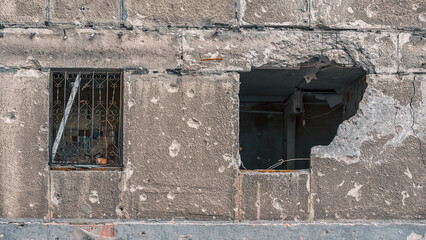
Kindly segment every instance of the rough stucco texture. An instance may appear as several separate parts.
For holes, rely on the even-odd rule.
[[[426,64],[426,35],[421,33],[403,33],[399,35],[399,40],[400,52],[401,60],[400,71],[405,72],[424,72]]]
[[[0,9],[0,23],[18,23],[22,24],[26,23],[32,25],[43,25],[45,20],[45,14],[46,0],[12,0],[14,1],[1,0],[0,3],[1,8]]]
[[[139,30],[129,31],[123,31],[123,36],[120,40],[117,35],[119,31],[104,31],[84,29],[67,32],[68,39],[64,41],[62,32],[57,32],[50,30],[36,30],[34,39],[29,38],[31,30],[6,29],[0,43],[0,49],[7,57],[0,59],[0,64],[7,66],[27,66],[33,64],[28,59],[35,59],[44,67],[81,67],[114,68],[131,67],[136,68],[143,67],[151,69],[173,69],[181,66],[184,70],[211,71],[249,71],[252,67],[259,67],[267,65],[275,67],[283,67],[294,66],[307,61],[314,56],[323,55],[339,63],[348,65],[359,64],[365,69],[372,73],[397,73],[399,64],[408,66],[412,60],[407,57],[399,59],[398,50],[398,33],[362,33],[350,31],[340,33],[316,31],[285,31],[263,32],[247,30],[240,33],[229,31],[223,32],[218,36],[214,36],[214,30],[191,30],[174,32],[163,34],[156,32],[144,32]],[[200,58],[213,58],[222,57],[223,61],[213,61],[201,62]],[[414,48],[409,46],[414,43],[408,41],[403,46],[409,51],[413,52]],[[420,61],[425,50],[420,48],[415,54]],[[96,33],[95,37],[90,41],[90,33]],[[415,65],[420,66],[417,61]],[[49,45],[44,44],[49,41]]]
[[[47,159],[48,151],[48,74],[40,72],[36,70],[25,70],[21,70],[8,72],[0,72],[0,81],[3,85],[0,89],[0,162],[1,167],[0,176],[1,183],[0,188],[0,213],[1,217],[10,218],[42,218],[47,215],[47,202],[48,174],[46,161],[40,161],[40,159]]]
[[[362,33],[350,31],[340,33],[317,31],[255,31],[247,30],[240,33],[227,31],[215,36],[213,31],[205,31],[193,30],[186,31],[182,39],[182,44],[184,60],[184,69],[206,71],[218,70],[227,71],[248,71],[253,67],[296,67],[301,63],[305,62],[314,56],[325,56],[339,63],[347,65],[360,64],[364,69],[374,73],[393,73],[397,71],[398,62],[397,45],[397,33]],[[200,58],[224,58],[219,62],[200,62]]]
[[[0,51],[5,57],[0,59],[0,65],[7,66],[26,67],[35,65],[32,59],[37,61],[41,67],[48,68],[83,68],[87,67],[96,68],[141,68],[145,67],[154,68],[176,68],[178,64],[177,60],[180,47],[177,34],[168,34],[164,35],[157,32],[143,32],[138,30],[130,31],[124,31],[122,38],[118,38],[119,30],[104,31],[89,29],[67,30],[67,39],[63,40],[63,30],[58,31],[46,29],[3,29],[4,37],[0,39]],[[36,33],[33,39],[29,38],[31,32]],[[90,40],[90,36],[93,32],[95,34],[94,38]]]
[[[119,8],[119,0],[104,0],[86,1],[82,0],[72,1],[54,0],[50,0],[50,20],[55,23],[72,23],[78,25],[92,24],[113,23],[117,24],[120,19],[119,16],[120,13]]]
[[[125,219],[258,220],[313,221],[318,220],[389,219],[418,220],[426,217],[425,174],[426,85],[425,70],[425,2],[416,0],[398,1],[339,1],[335,0],[285,1],[242,0],[238,1],[184,1],[177,4],[170,1],[109,0],[105,1],[42,1],[2,0],[0,6],[0,141],[0,218],[26,218]],[[254,68],[296,68],[319,55],[343,65],[361,67],[367,72],[367,88],[357,114],[340,125],[337,135],[330,145],[311,148],[312,168],[310,173],[275,174],[239,173],[238,140],[238,72],[247,72]],[[123,69],[124,73],[123,121],[124,139],[123,143],[124,163],[123,172],[76,172],[52,171],[48,169],[49,68]],[[222,60],[202,61],[214,58]]]
[[[291,220],[293,221],[308,220],[308,203],[310,187],[309,176],[309,172],[305,171],[299,171],[290,173],[267,173],[245,172],[241,174],[242,182],[242,220]]]
[[[46,21],[77,25],[116,25],[123,23],[147,29],[166,28],[172,26],[200,27],[221,24],[237,26],[258,25],[312,27],[323,26],[333,28],[366,29],[370,28],[391,28],[424,29],[426,25],[426,2],[415,0],[401,1],[397,0],[387,1],[367,1],[314,0],[308,1],[303,0],[287,1],[242,0],[236,1],[225,0],[215,1],[194,1],[190,0],[178,2],[168,1],[146,1],[128,0],[121,2],[120,0],[96,1],[71,1],[58,0],[46,1],[34,0],[30,1],[13,0],[1,2],[3,7],[0,11],[0,23],[25,23],[33,25],[41,25]]]
[[[207,0],[197,1],[192,0],[179,2],[168,1],[130,0],[125,2],[128,17],[126,21],[135,26],[141,26],[146,28],[174,26],[198,26],[218,24],[227,24],[229,25],[235,23],[235,18],[236,6],[235,1],[226,0],[210,1]]]
[[[425,118],[424,96],[425,78],[421,76],[408,75],[403,77],[369,75],[367,79],[369,85],[360,104],[358,114],[341,124],[336,137],[329,146],[313,147],[312,152],[312,190],[315,215],[315,219],[424,219],[426,211],[424,184],[426,180],[424,157],[425,149],[424,140]],[[414,96],[414,87],[416,91]]]
[[[242,25],[259,25],[286,26],[290,25],[291,26],[299,25],[300,26],[308,26],[309,22],[309,12],[308,1],[304,0],[288,1],[283,1],[277,0],[273,1],[259,0],[251,0],[247,1],[243,0],[244,1],[240,1],[240,8],[239,17]]]
[[[182,218],[214,220],[218,219],[231,219],[233,215],[233,204],[235,169],[238,165],[236,154],[238,139],[237,125],[238,113],[238,74],[225,74],[207,76],[199,75],[180,76],[167,74],[127,75],[125,81],[124,124],[125,154],[124,158],[126,167],[121,189],[124,193],[122,216],[130,219],[157,218],[161,219]]]
[[[396,0],[386,1],[372,0],[350,1],[328,0],[313,0],[311,8],[312,22],[317,25],[322,25],[335,28],[421,28],[426,28],[426,4],[424,1],[408,0],[404,1]]]
[[[63,171],[51,171],[51,189],[50,193],[51,209],[51,217],[53,218],[100,219],[107,218],[112,219],[117,218],[116,209],[119,204],[119,195],[120,197],[119,185],[122,173],[118,171],[103,172],[99,171],[85,172]]]

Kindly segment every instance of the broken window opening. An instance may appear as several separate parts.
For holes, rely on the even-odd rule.
[[[242,162],[241,169],[253,170],[258,169],[293,170],[310,168],[310,151],[313,146],[330,144],[337,132],[338,126],[345,120],[350,118],[356,113],[366,87],[366,73],[362,68],[345,66],[340,65],[323,57],[312,59],[296,68],[288,69],[254,69],[250,72],[240,73],[240,133],[239,137],[240,145],[240,154]]]
[[[50,115],[50,159],[49,163],[52,168],[77,168],[81,169],[118,168],[122,167],[122,75],[121,71],[53,70],[51,74]],[[75,95],[72,93],[75,88]]]

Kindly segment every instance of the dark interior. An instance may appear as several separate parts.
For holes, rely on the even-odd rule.
[[[240,73],[240,153],[243,164],[242,169],[305,169],[310,167],[310,149],[316,145],[328,145],[333,139],[340,123],[353,116],[356,112],[366,86],[365,78],[366,72],[361,68],[342,66],[330,61],[326,58],[314,58],[296,68],[288,69],[254,69],[249,72]],[[280,158],[284,162],[279,162]]]
[[[120,126],[121,112],[121,72],[62,71],[53,71],[52,76],[51,120],[51,147],[53,145],[60,128],[69,99],[78,74],[80,74],[81,81],[79,85],[74,99],[71,103],[70,111],[65,125],[63,129],[55,157],[51,159],[50,165],[73,166],[85,167],[94,165],[96,166],[121,167],[121,131]]]

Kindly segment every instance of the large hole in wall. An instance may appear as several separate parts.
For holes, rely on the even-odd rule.
[[[366,87],[365,71],[361,68],[344,66],[337,64],[324,57],[318,57],[301,64],[297,67],[285,69],[253,69],[249,72],[240,73],[240,133],[239,137],[240,145],[240,154],[242,162],[241,168],[250,170],[259,169],[291,170],[300,169],[306,169],[310,167],[310,151],[313,146],[330,144],[337,132],[338,126],[345,120],[353,116],[356,112]]]

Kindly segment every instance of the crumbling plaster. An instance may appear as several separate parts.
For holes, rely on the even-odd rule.
[[[311,153],[312,177],[312,195],[316,219],[355,219],[360,218],[381,219],[398,218],[402,219],[411,218],[424,219],[426,211],[424,184],[426,180],[425,167],[425,147],[424,143],[425,121],[425,106],[423,89],[426,83],[424,75],[408,75],[404,76],[392,75],[370,75],[366,77],[369,85],[359,106],[358,114],[340,125],[336,136],[331,144],[327,146],[317,146],[313,148]]]
[[[79,4],[59,1],[39,1],[29,13],[16,13],[16,7],[24,1],[11,1],[0,12],[0,77],[2,84],[0,99],[0,163],[3,167],[0,175],[4,183],[0,188],[0,218],[44,218],[48,220],[62,218],[240,220],[290,220],[295,221],[349,219],[424,219],[426,214],[425,197],[425,124],[426,80],[424,68],[425,57],[424,16],[424,3],[416,1],[394,1],[387,6],[362,1],[355,7],[348,2],[298,1],[287,4],[275,2],[262,10],[263,1],[241,1],[236,4],[228,1],[219,1],[220,11],[206,10],[195,1],[188,1],[181,7],[171,4],[146,6],[147,1],[94,1],[84,13]],[[309,172],[264,174],[238,171],[238,72],[249,71],[253,68],[296,68],[313,57],[323,56],[347,67],[356,66],[366,70],[368,86],[355,116],[341,124],[337,135],[329,146],[319,146],[312,149],[312,168]],[[48,93],[50,68],[104,68],[124,69],[124,170],[117,172],[61,172],[48,170]],[[401,15],[391,6],[403,8],[406,3],[414,10]],[[219,61],[202,61],[210,58],[223,58]],[[293,17],[279,15],[285,10]],[[373,8],[375,14],[363,11]],[[54,7],[67,5],[59,11]]]

